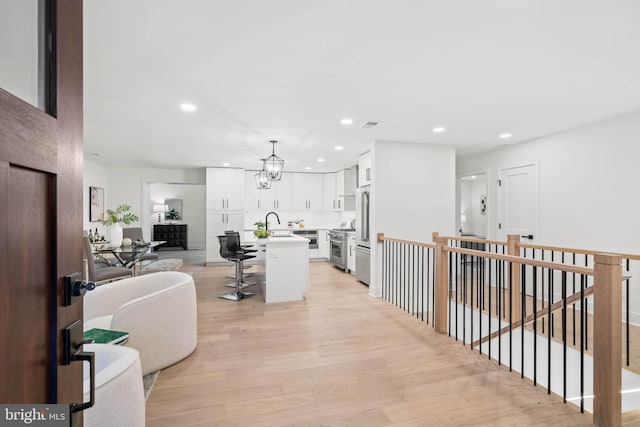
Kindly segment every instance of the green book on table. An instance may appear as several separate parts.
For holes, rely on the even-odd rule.
[[[129,333],[120,331],[108,330],[98,328],[94,328],[84,332],[84,340],[93,340],[94,343],[107,344],[122,344],[127,341],[129,337]]]

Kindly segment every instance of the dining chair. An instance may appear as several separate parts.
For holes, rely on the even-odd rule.
[[[138,227],[131,227],[127,228],[123,228],[123,238],[129,238],[134,242],[137,240],[144,241],[143,237],[142,228]],[[138,261],[158,261],[158,255],[154,253],[149,252],[140,257]]]
[[[89,279],[97,284],[104,283],[118,279],[132,276],[132,272],[129,268],[113,266],[105,262],[96,262],[93,252],[91,243],[88,237],[88,234],[85,230],[83,238],[83,244],[84,258],[87,260]]]

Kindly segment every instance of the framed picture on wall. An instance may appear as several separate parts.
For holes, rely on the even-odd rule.
[[[89,188],[90,194],[89,218],[90,222],[100,222],[104,220],[104,191],[102,188],[90,186]]]
[[[480,200],[480,212],[482,215],[486,215],[487,207],[487,196],[485,195],[481,195]]]

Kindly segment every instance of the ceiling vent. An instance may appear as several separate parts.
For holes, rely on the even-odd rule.
[[[363,128],[372,128],[380,124],[380,122],[374,121],[367,121],[360,127]]]

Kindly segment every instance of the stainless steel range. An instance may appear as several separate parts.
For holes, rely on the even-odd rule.
[[[330,245],[330,263],[337,267],[338,267],[347,271],[347,247],[348,243],[347,234],[348,231],[355,231],[352,229],[333,229],[328,232]]]

